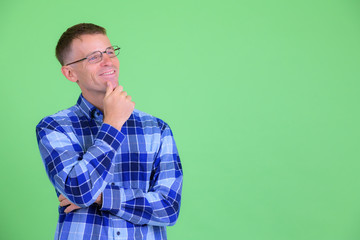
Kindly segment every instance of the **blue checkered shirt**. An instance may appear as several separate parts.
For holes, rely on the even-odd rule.
[[[63,213],[66,207],[59,207],[59,218],[54,239],[87,239],[91,240],[106,239],[166,239],[166,226],[175,224],[179,214],[182,184],[182,169],[178,153],[171,130],[165,122],[159,119],[135,109],[120,131],[102,121],[103,117],[102,113],[84,98],[81,94],[76,105],[72,107],[42,119],[36,128],[36,134],[42,159],[49,178],[55,189],[58,196],[61,194],[81,208],[67,214]],[[101,207],[95,203],[96,199],[102,192],[103,200]]]

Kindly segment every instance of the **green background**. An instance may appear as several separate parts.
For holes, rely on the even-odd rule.
[[[136,103],[136,108],[165,120],[173,130],[184,169],[184,182],[181,214],[176,226],[168,228],[168,236],[170,240],[227,239],[268,240],[345,240],[360,239],[360,164],[359,160],[360,114],[359,110],[360,2],[353,0],[306,0],[300,1],[278,0],[238,0],[126,1],[122,0],[110,1],[15,1],[0,1],[1,130],[0,197],[0,239],[31,239],[44,240],[53,239],[57,218],[57,198],[44,170],[36,142],[35,127],[42,117],[74,105],[80,93],[78,86],[65,79],[54,56],[54,51],[58,38],[68,27],[81,22],[91,22],[106,27],[112,43],[121,46],[120,63],[120,82]]]

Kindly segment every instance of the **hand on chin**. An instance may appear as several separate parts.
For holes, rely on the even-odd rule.
[[[112,89],[114,89],[118,86],[118,82],[116,81],[110,80],[106,81],[109,82],[111,85]],[[107,83],[106,84],[107,86]]]

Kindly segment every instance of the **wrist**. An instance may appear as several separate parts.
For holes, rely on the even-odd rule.
[[[107,120],[109,119],[104,119],[103,123],[109,124],[110,125],[115,128],[119,131],[121,131],[121,129],[124,123],[123,122],[115,121]]]

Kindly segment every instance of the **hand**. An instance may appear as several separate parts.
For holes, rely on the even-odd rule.
[[[80,209],[80,207],[71,202],[61,194],[58,199],[60,203],[60,205],[61,207],[68,206],[64,211],[66,213],[68,213],[78,209]]]
[[[64,211],[66,213],[68,213],[81,208],[75,204],[71,202],[61,194],[58,199],[61,207],[68,206]],[[100,206],[102,206],[102,192],[97,198],[95,202],[96,203]]]
[[[98,199],[94,202],[97,204],[101,207],[102,205],[102,193],[96,198]]]
[[[116,128],[120,131],[123,124],[127,121],[134,109],[135,103],[131,101],[131,96],[127,95],[126,91],[123,91],[123,87],[119,85],[114,90],[110,82],[107,82],[107,87],[105,96],[103,101],[104,111],[104,122],[111,125]]]

